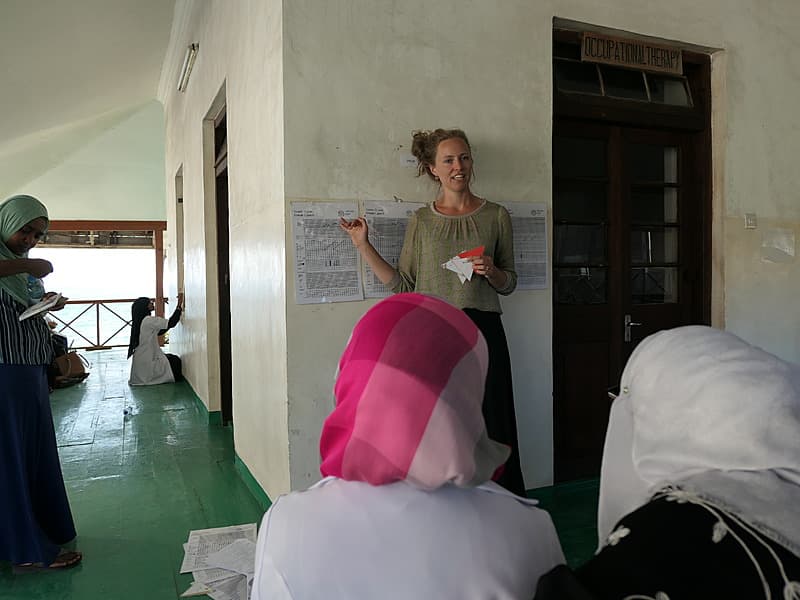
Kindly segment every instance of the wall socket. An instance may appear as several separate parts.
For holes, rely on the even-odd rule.
[[[745,213],[744,218],[744,225],[745,229],[757,229],[757,217],[756,213]]]

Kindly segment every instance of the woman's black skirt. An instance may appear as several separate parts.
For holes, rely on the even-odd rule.
[[[168,359],[173,377],[175,382],[183,381],[182,370],[182,362],[180,358],[176,355],[167,353],[165,355]]]
[[[488,370],[484,395],[483,412],[488,434],[491,439],[511,447],[511,454],[497,483],[515,494],[525,497],[526,493],[520,463],[517,429],[515,414],[511,366],[507,342],[500,314],[468,308],[463,311],[468,315],[480,330],[487,342],[489,357]]]

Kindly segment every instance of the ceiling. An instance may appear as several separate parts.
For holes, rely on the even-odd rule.
[[[129,109],[155,99],[161,70],[170,36],[175,0],[0,0],[0,139],[0,161],[6,169],[17,154],[29,156],[31,148],[64,131],[77,128],[102,116]]]

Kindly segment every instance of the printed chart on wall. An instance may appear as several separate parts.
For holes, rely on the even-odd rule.
[[[508,211],[511,217],[514,240],[515,267],[518,275],[517,289],[546,289],[548,285],[547,278],[547,240],[546,205],[542,203],[510,202],[500,202]]]
[[[292,230],[295,252],[295,278],[296,300],[297,304],[308,304],[363,300],[360,264],[359,256],[348,235],[340,229],[338,222],[341,217],[350,220],[358,215],[358,205],[354,202],[291,202]]]
[[[372,245],[389,264],[396,268],[402,247],[408,222],[414,211],[423,206],[423,203],[380,201],[365,201],[364,206],[369,229],[369,238]],[[369,265],[365,265],[364,290],[365,298],[381,298],[389,296],[391,292],[375,275]]]

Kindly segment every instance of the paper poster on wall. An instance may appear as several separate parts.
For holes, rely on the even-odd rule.
[[[364,201],[364,214],[368,222],[370,243],[389,264],[396,268],[403,243],[407,224],[413,212],[425,205],[422,203],[387,201]],[[381,298],[389,296],[391,292],[375,275],[369,265],[365,263],[364,288],[364,294],[366,298]]]
[[[350,220],[358,215],[358,207],[356,202],[298,202],[291,202],[292,233],[295,251],[295,280],[296,300],[297,304],[309,304],[363,300],[360,264],[359,256],[348,235],[340,229],[338,222],[341,217]]]
[[[515,267],[518,276],[517,289],[530,290],[547,288],[547,264],[548,260],[547,247],[547,225],[546,218],[547,212],[546,205],[542,203],[510,202],[500,202],[510,213],[514,238]]]

